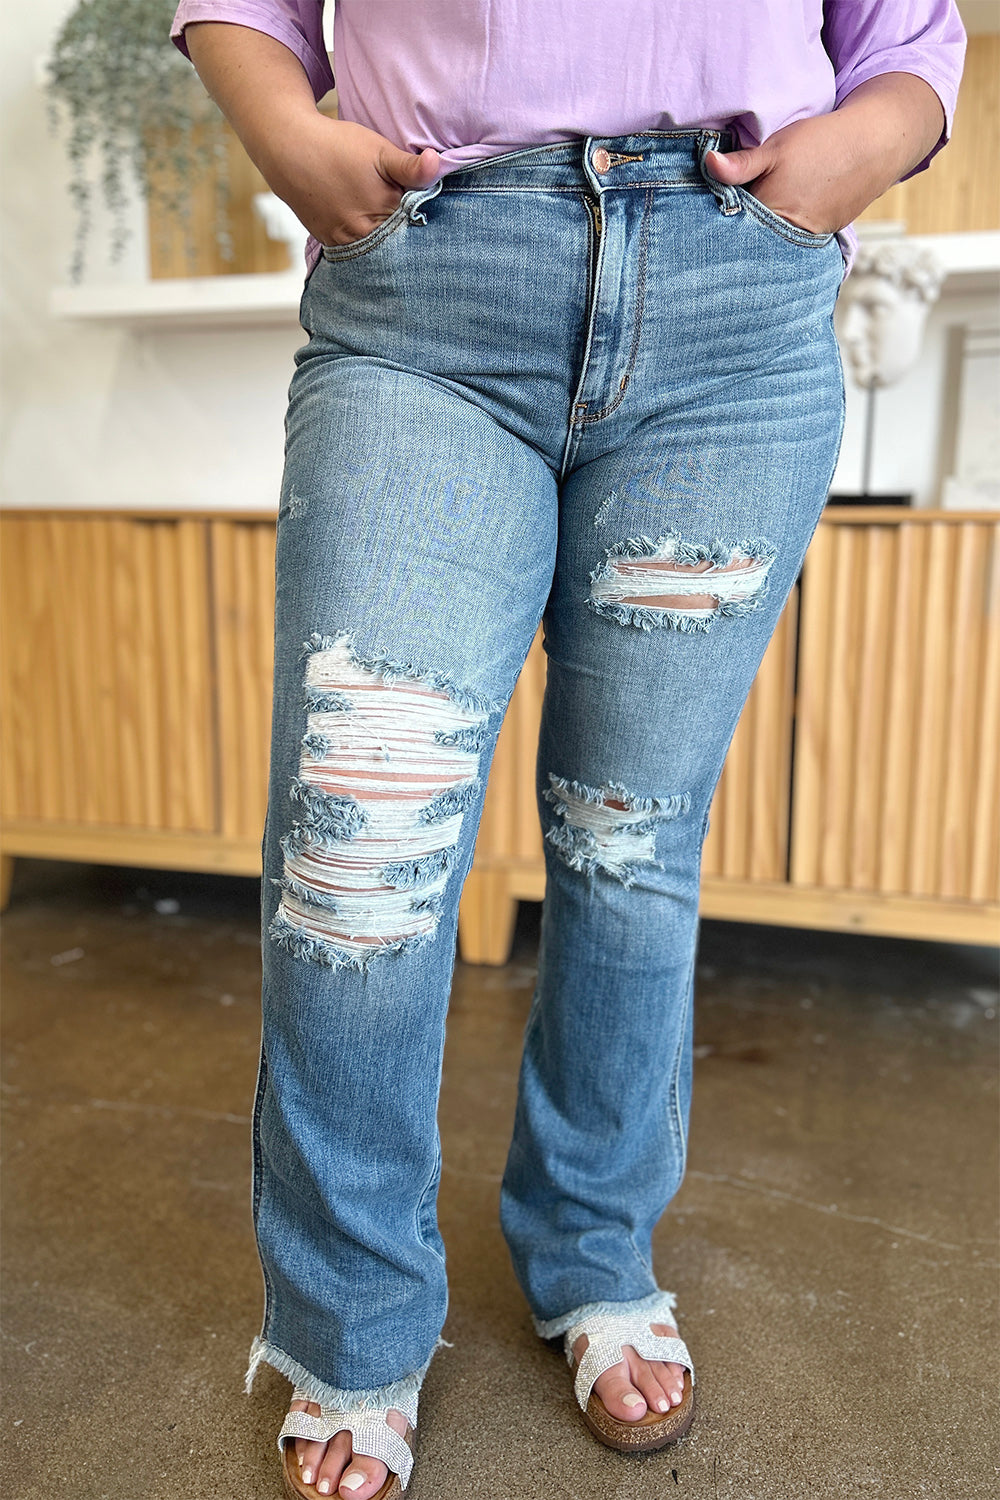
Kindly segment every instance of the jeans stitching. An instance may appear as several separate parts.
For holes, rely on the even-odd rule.
[[[440,1176],[442,1164],[442,1155],[439,1135],[435,1144],[435,1156],[430,1177],[418,1200],[415,1211],[414,1222],[417,1237],[421,1244],[444,1265],[444,1258],[437,1247],[429,1243],[423,1231],[421,1220],[421,1216],[426,1203],[433,1193]]]
[[[668,1097],[672,1114],[671,1123],[671,1131],[675,1134],[680,1151],[681,1170],[678,1187],[683,1179],[687,1154],[687,1141],[679,1095],[679,1080],[682,1057],[689,1013],[693,998],[693,980],[697,951],[697,941],[693,946],[684,992],[684,1011],[679,1030],[679,1037],[668,1092]],[[699,869],[701,857],[699,852]]]
[[[252,1215],[255,1226],[259,1220],[263,1191],[263,1156],[261,1144],[261,1118],[268,1073],[265,1047],[262,1035],[261,1042],[257,1089],[255,1095],[252,1123],[253,1186],[252,1193]],[[264,1260],[260,1255],[259,1260],[264,1288],[264,1308],[261,1337],[267,1339],[272,1316],[274,1301],[273,1290]]]
[[[459,165],[444,175],[444,182],[460,175],[471,174],[499,164],[507,165],[529,158],[540,158],[564,151],[567,160],[560,164],[573,166],[578,163],[587,140],[613,139],[618,140],[688,140],[699,150],[709,139],[720,146],[723,137],[734,145],[738,145],[738,138],[730,127],[710,129],[692,127],[687,129],[638,131],[615,137],[580,136],[540,146],[492,155],[474,163]],[[645,186],[671,185],[673,179],[665,183],[659,182],[636,184]],[[459,186],[452,189],[445,187],[441,191],[462,191],[467,189]],[[502,190],[507,191],[539,190],[528,187]],[[489,191],[476,188],[471,191]],[[550,166],[546,160],[543,165]]]
[[[601,410],[583,415],[580,424],[585,426],[602,419],[616,410],[624,400],[628,381],[635,366],[640,340],[644,307],[648,241],[648,230],[653,200],[651,188],[647,188],[640,234],[637,285],[636,312],[633,327],[633,337],[619,393],[610,404]]]
[[[499,184],[491,186],[468,186],[444,187],[441,194],[509,194],[518,195],[531,192],[546,193],[561,193],[580,192],[582,187],[574,184],[548,184],[538,183],[506,186]],[[703,182],[692,177],[677,179],[656,179],[609,184],[609,191],[626,191],[633,188],[682,187],[700,191],[710,191]]]
[[[795,233],[795,226],[783,222],[781,218],[740,185],[737,185],[740,197],[746,209],[761,223],[791,243],[808,248],[820,248],[834,239],[834,231],[827,234],[818,234],[803,229]]]
[[[390,216],[366,236],[345,245],[321,246],[323,257],[329,261],[357,258],[367,253],[402,226],[406,219],[406,211],[401,202]]]
[[[597,242],[593,224],[593,215],[588,205],[590,198],[588,194],[582,194],[588,225],[588,244],[587,273],[588,297],[592,293],[593,299],[588,308],[586,323],[586,335],[580,371],[570,411],[569,431],[567,441],[575,435],[577,445],[582,434],[584,418],[576,416],[579,405],[586,409],[586,403],[578,399],[585,388],[590,364],[593,332],[599,312],[600,302],[600,249],[595,262],[592,255],[592,245]],[[563,473],[570,455],[564,453]]]
[[[532,147],[488,156],[478,162],[459,165],[449,175],[456,175],[460,172],[472,173],[502,162],[506,164],[528,157],[542,157],[562,151],[569,156],[581,155],[587,140],[616,139],[634,139],[643,140],[647,138],[689,140],[698,145],[707,134],[719,138],[723,135],[732,140],[736,139],[728,128],[719,133],[717,129],[706,131],[698,126],[687,129],[669,131],[653,130],[628,133],[624,136],[608,137],[593,136],[589,137],[578,136],[536,147]]]

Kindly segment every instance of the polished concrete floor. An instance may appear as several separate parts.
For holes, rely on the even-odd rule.
[[[535,1338],[497,1227],[498,1188],[512,1116],[516,1068],[534,972],[537,907],[523,907],[513,962],[499,969],[457,967],[441,1111],[445,1163],[440,1205],[452,1287],[446,1338],[422,1389],[418,1462],[406,1500],[628,1500],[632,1497],[771,1500],[938,1496],[978,1500],[997,1493],[997,953],[993,950],[704,922],[699,952],[695,1104],[687,1180],[657,1232],[658,1277],[680,1295],[681,1329],[696,1359],[700,1409],[692,1433],[676,1448],[640,1459],[600,1447],[581,1424],[561,1354]],[[12,1500],[279,1500],[275,1439],[289,1386],[265,1366],[249,1399],[241,1390],[248,1346],[259,1325],[261,1286],[249,1221],[248,1118],[258,1056],[258,885],[251,881],[23,860],[17,866],[3,949],[6,1053],[5,1394],[2,1494]]]

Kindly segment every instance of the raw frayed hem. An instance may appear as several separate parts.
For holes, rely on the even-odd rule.
[[[676,1326],[674,1314],[676,1295],[668,1291],[657,1290],[642,1298],[623,1302],[601,1301],[581,1305],[549,1320],[541,1320],[532,1315],[532,1319],[536,1333],[544,1340],[563,1336],[574,1324],[599,1315],[648,1315],[648,1322],[665,1322],[670,1326]]]
[[[267,1363],[290,1381],[306,1398],[326,1407],[348,1411],[378,1411],[392,1408],[401,1411],[412,1427],[416,1428],[418,1395],[423,1379],[438,1347],[454,1347],[439,1336],[427,1359],[419,1369],[383,1387],[354,1390],[333,1387],[314,1376],[304,1366],[273,1344],[257,1336],[252,1343],[249,1364],[245,1379],[245,1392],[250,1395],[256,1373],[261,1363]]]

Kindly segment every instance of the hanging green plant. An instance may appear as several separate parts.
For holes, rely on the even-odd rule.
[[[65,118],[70,172],[69,192],[75,208],[76,226],[69,276],[74,283],[81,279],[92,225],[96,174],[103,200],[111,215],[110,260],[117,263],[130,237],[128,210],[133,184],[164,217],[182,224],[186,255],[192,261],[197,251],[190,232],[190,188],[200,175],[213,169],[217,186],[215,232],[223,259],[234,258],[228,213],[227,148],[224,118],[207,94],[191,65],[168,37],[177,0],[81,0],[58,31],[48,63],[46,86],[50,123],[57,130]]]

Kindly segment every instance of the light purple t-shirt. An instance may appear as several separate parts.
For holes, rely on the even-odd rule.
[[[922,171],[950,138],[967,38],[954,0],[618,0],[371,0],[335,0],[333,41],[339,118],[363,124],[415,154],[429,145],[440,152],[446,171],[501,153],[576,137],[620,135],[642,131],[733,127],[743,148],[758,145],[786,123],[833,111],[854,87],[881,73],[915,73],[934,88],[944,108],[945,124],[938,143],[902,180]],[[185,54],[183,27],[194,20],[236,23],[272,35],[300,59],[318,101],[334,86],[334,74],[322,37],[323,0],[180,0],[170,35]],[[845,226],[838,235],[848,275],[858,246],[854,226]],[[305,253],[310,271],[320,255],[319,243],[310,236]]]

